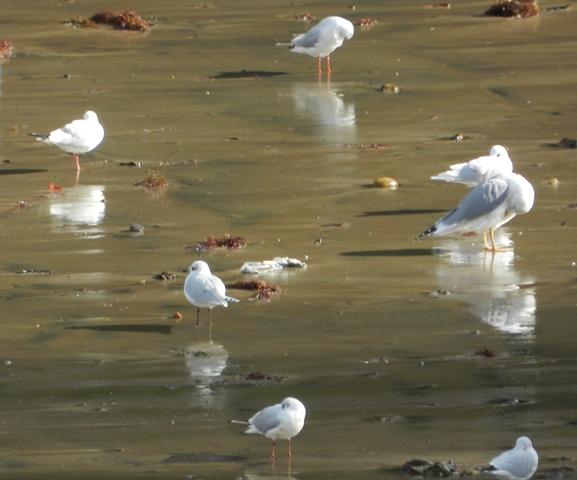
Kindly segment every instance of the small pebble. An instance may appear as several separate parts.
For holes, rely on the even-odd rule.
[[[130,225],[128,231],[132,233],[144,233],[144,227],[140,224],[134,223]]]
[[[398,181],[391,177],[377,177],[373,182],[374,187],[382,188],[386,188],[392,191],[393,191],[397,190],[399,186]]]

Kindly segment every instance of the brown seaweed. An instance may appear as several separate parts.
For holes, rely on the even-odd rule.
[[[255,295],[250,298],[258,300],[268,300],[274,295],[280,292],[280,288],[276,285],[267,283],[263,280],[244,280],[228,285],[228,288],[234,289],[238,289],[256,291]]]
[[[531,17],[539,14],[540,8],[535,0],[499,0],[485,11],[484,15],[489,16],[524,18]]]
[[[217,238],[213,236],[209,236],[203,241],[197,243],[192,247],[188,246],[185,250],[191,250],[197,252],[205,252],[213,250],[215,248],[223,247],[229,249],[238,249],[243,248],[246,244],[246,240],[242,237],[238,236],[233,238],[230,234],[225,234],[225,236],[221,238]]]
[[[8,40],[0,40],[0,58],[7,59],[11,58],[13,56],[14,52],[14,47],[12,42]]]

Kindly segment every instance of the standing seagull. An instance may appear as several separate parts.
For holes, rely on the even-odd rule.
[[[512,173],[507,175],[500,175],[492,177],[475,187],[461,202],[458,206],[417,237],[418,239],[428,236],[441,236],[454,234],[477,233],[483,233],[485,248],[493,252],[499,251],[495,243],[494,230],[506,223],[519,214],[527,213],[533,206],[535,193],[531,184],[519,174]],[[487,243],[486,233],[490,233],[491,245]]]
[[[197,308],[197,325],[200,325],[200,308],[209,308],[209,326],[211,326],[211,312],[213,307],[218,306],[228,307],[228,303],[235,303],[240,301],[235,298],[226,296],[226,288],[221,279],[211,273],[209,265],[203,261],[199,260],[192,263],[189,269],[184,285],[184,293],[188,301]]]
[[[449,170],[431,177],[432,180],[443,181],[453,183],[460,183],[469,187],[473,187],[492,177],[500,174],[505,175],[509,174],[513,172],[513,165],[506,149],[500,145],[493,145],[490,150],[489,155],[476,158],[467,162],[455,164],[450,166]]]
[[[331,16],[323,19],[315,26],[306,33],[295,36],[290,43],[290,48],[293,52],[306,54],[317,58],[317,71],[320,76],[322,72],[321,63],[321,58],[326,57],[326,70],[329,76],[331,72],[330,63],[330,54],[344,43],[344,39],[348,40],[352,38],[354,34],[354,27],[351,22],[341,17],[335,16]]]
[[[531,440],[527,437],[523,436],[518,438],[514,448],[506,451],[491,460],[490,465],[487,471],[499,477],[509,480],[529,480],[534,474],[538,467],[538,455],[532,445]]]
[[[291,438],[299,434],[304,426],[306,411],[304,404],[297,399],[292,397],[287,397],[279,404],[272,405],[265,408],[258,412],[248,420],[249,426],[245,433],[252,434],[256,433],[261,434],[272,440],[272,448],[271,457],[275,459],[276,451],[276,439],[284,439],[288,440],[288,457],[292,457],[291,446]]]
[[[56,146],[68,153],[72,153],[76,164],[76,169],[80,171],[79,155],[89,152],[96,148],[102,142],[104,135],[104,130],[98,119],[96,113],[92,111],[86,111],[82,119],[76,119],[61,128],[54,130],[48,134],[33,133],[29,134],[34,137],[39,141]]]

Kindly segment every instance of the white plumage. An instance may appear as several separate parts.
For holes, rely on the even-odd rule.
[[[455,183],[462,183],[469,187],[473,187],[494,176],[499,175],[506,175],[513,172],[513,165],[506,149],[500,145],[494,145],[490,150],[489,155],[479,157],[469,161],[452,165],[448,170],[430,178],[433,180]]]
[[[199,260],[192,263],[189,268],[189,272],[185,280],[184,287],[184,294],[188,301],[197,308],[197,325],[199,321],[200,308],[209,308],[209,321],[211,321],[211,309],[217,306],[228,307],[228,303],[235,303],[240,300],[226,295],[226,287],[220,278],[212,274],[209,265],[203,261]]]
[[[86,111],[82,119],[76,119],[62,127],[47,134],[32,133],[36,140],[45,143],[56,146],[67,153],[73,154],[76,164],[77,169],[80,170],[79,159],[79,155],[89,152],[96,148],[102,141],[104,137],[104,130],[98,119],[96,113],[92,111]]]
[[[492,468],[488,470],[493,474],[508,480],[527,480],[533,476],[538,467],[538,455],[532,445],[531,440],[527,437],[523,436],[518,438],[514,448],[506,451],[491,460],[490,464]]]
[[[352,38],[354,34],[354,26],[350,21],[338,16],[331,16],[325,18],[307,32],[294,37],[291,42],[290,47],[293,52],[299,53],[303,53],[318,59],[318,73],[321,73],[320,58],[327,58],[327,73],[331,73],[330,66],[330,54],[335,50],[342,45],[344,41]]]
[[[494,241],[494,230],[506,223],[519,214],[524,214],[531,210],[534,203],[535,192],[531,184],[521,175],[514,173],[494,176],[484,181],[471,190],[469,194],[463,199],[457,207],[420,235],[418,237],[471,233],[483,233],[486,248],[494,251],[498,250]],[[486,233],[491,233],[492,247],[488,245],[485,237]]]
[[[248,420],[249,426],[245,433],[252,434],[256,433],[261,434],[273,441],[273,447],[271,456],[274,457],[276,453],[276,439],[284,439],[288,440],[288,456],[291,456],[291,439],[300,433],[304,425],[306,414],[306,409],[303,403],[297,399],[292,397],[287,397],[281,403],[266,407],[254,415]]]

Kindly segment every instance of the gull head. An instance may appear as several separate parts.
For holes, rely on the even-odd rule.
[[[532,448],[532,444],[531,440],[527,437],[525,436],[521,436],[523,437],[519,437],[516,441],[515,448],[516,449],[528,450]]]
[[[286,397],[281,403],[281,408],[284,410],[289,410],[297,412],[303,415],[306,413],[306,409],[303,403],[297,399],[292,397]]]
[[[500,145],[493,145],[490,150],[490,154],[491,156],[495,156],[501,158],[509,158],[508,152],[507,151],[505,147]]]
[[[87,121],[98,122],[98,118],[96,113],[93,111],[86,111],[83,116],[83,119]]]
[[[209,265],[205,262],[201,260],[197,260],[191,264],[188,270],[189,273],[193,273],[193,272],[198,275],[206,274],[210,274],[211,273]]]
[[[354,28],[353,24],[349,21],[343,18],[338,18],[340,19],[339,24],[339,29],[342,36],[344,39],[349,40],[353,37],[354,33]]]

